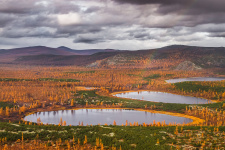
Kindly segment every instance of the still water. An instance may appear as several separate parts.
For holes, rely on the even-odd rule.
[[[114,96],[122,98],[127,98],[141,100],[156,102],[171,103],[189,104],[205,104],[210,102],[212,101],[200,98],[193,97],[187,96],[185,96],[173,94],[161,92],[143,91],[139,91],[141,92],[130,92],[115,94]]]
[[[132,123],[137,122],[140,124],[144,123],[144,122],[148,124],[153,122],[154,119],[157,122],[161,122],[165,120],[166,125],[167,124],[176,122],[181,124],[186,123],[192,122],[192,120],[187,118],[168,115],[165,114],[153,113],[142,111],[133,110],[121,109],[80,109],[78,110],[62,110],[58,111],[40,112],[26,116],[24,119],[25,120],[33,122],[37,122],[37,119],[40,117],[41,122],[50,124],[59,124],[61,116],[64,122],[65,120],[68,126],[69,124],[76,126],[82,123],[83,121],[83,125],[99,125],[97,124],[103,125],[105,124],[112,125],[115,119],[117,125],[121,125],[126,123],[126,120]]]
[[[167,83],[176,83],[180,82],[193,81],[218,81],[225,80],[225,78],[215,77],[195,77],[191,78],[182,78],[174,79],[166,80]]]

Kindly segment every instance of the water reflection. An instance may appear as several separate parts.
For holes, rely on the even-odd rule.
[[[129,110],[115,109],[81,109],[79,110],[72,110],[67,112],[69,113],[63,113],[63,111],[52,111],[48,112],[49,114],[47,115],[43,112],[33,114],[25,117],[24,119],[28,121],[35,122],[37,122],[37,119],[40,117],[41,122],[50,124],[59,124],[61,117],[65,122],[66,120],[67,125],[82,125],[80,124],[87,125],[85,124],[92,125],[96,125],[100,124],[103,125],[105,124],[112,125],[115,119],[117,125],[121,125],[126,123],[126,120],[130,123],[138,122],[140,124],[146,123],[149,124],[154,122],[161,122],[165,121],[166,124],[173,123],[180,123],[180,124],[192,122],[192,120],[187,118],[181,117],[179,117],[163,114],[146,112],[144,111]]]
[[[172,103],[190,104],[205,104],[210,102],[212,101],[200,98],[193,97],[187,96],[178,95],[167,93],[161,92],[143,91],[139,92],[139,91],[137,92],[131,92],[115,94],[114,96],[124,98],[128,98],[140,100],[152,101],[155,102]]]
[[[174,79],[166,80],[167,83],[175,83],[189,81],[218,81],[225,80],[225,78],[215,77],[194,77],[192,78],[182,78]]]

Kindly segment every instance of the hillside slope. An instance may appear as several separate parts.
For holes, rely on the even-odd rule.
[[[132,67],[137,68],[142,67],[154,69],[171,68],[175,68],[180,65],[180,66],[186,62],[188,61],[190,65],[190,62],[195,68],[212,68],[214,67],[225,68],[225,48],[216,48],[210,47],[212,48],[202,47],[187,46],[177,45],[173,45],[175,46],[170,46],[158,49],[146,50],[137,51],[131,52],[122,52],[116,55],[106,59],[96,62],[87,66],[92,67],[100,67],[98,68],[105,67],[111,68],[116,67]],[[181,70],[185,70],[184,64]],[[186,69],[190,71],[190,67]]]
[[[41,65],[76,65],[89,67],[102,68],[140,68],[159,69],[170,68],[168,69],[187,70],[194,70],[203,68],[225,68],[225,48],[221,47],[200,47],[177,45],[171,45],[173,46],[162,47],[164,48],[146,50],[132,51],[105,50],[99,50],[103,52],[98,52],[98,50],[92,50],[82,51],[72,50],[68,48],[64,47],[59,48],[37,47],[27,48],[8,50],[0,50],[0,63],[20,64]]]
[[[82,55],[92,55],[101,52],[116,52],[116,50],[109,49],[103,50],[99,49],[81,50],[75,50],[65,47],[62,46],[57,48],[53,48],[42,46],[35,46],[33,47],[29,47],[19,48],[4,50],[0,50],[0,63],[11,63],[17,59],[22,60],[18,57],[31,56],[31,58],[35,58],[35,56],[42,55],[48,55],[49,59],[51,55],[57,55],[63,57],[63,56]],[[36,59],[35,60],[36,62]]]
[[[1,63],[14,61],[16,59],[19,57],[23,56],[40,55],[76,55],[76,53],[71,51],[71,52],[58,49],[46,47],[44,46],[33,46],[35,47],[30,47],[20,48],[5,50],[0,51],[0,61]]]
[[[119,50],[109,49],[93,49],[81,50],[77,50],[71,49],[67,47],[61,46],[62,47],[58,47],[57,49],[64,50],[64,51],[73,52],[77,54],[78,55],[92,55],[96,53],[103,52],[116,52]]]
[[[39,55],[27,56],[23,56],[18,58],[14,61],[12,63],[20,64],[33,65],[52,65],[63,66],[70,65],[85,66],[96,61],[101,60],[117,54],[115,53],[110,53],[104,52],[106,53],[98,53],[91,55],[72,55],[68,56],[58,55]]]

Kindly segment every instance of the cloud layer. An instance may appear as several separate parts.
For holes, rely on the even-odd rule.
[[[90,1],[82,0],[19,0],[0,0],[0,49],[18,47],[40,45],[55,47],[63,45],[76,49],[95,48],[135,49],[142,49],[166,46],[172,44],[183,44],[203,46],[225,46],[224,38],[225,36],[225,0],[133,0],[94,0]]]

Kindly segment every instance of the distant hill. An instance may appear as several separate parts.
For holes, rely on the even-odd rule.
[[[23,56],[18,58],[14,61],[12,63],[24,64],[29,65],[52,65],[63,66],[70,65],[85,66],[99,60],[105,59],[112,56],[116,55],[116,53],[112,53],[102,52],[101,53],[97,53],[92,55],[72,55],[68,56],[58,55],[39,55],[27,56]]]
[[[177,45],[173,45],[171,46],[163,47],[163,48],[147,50],[143,50],[127,52],[120,52],[120,53],[116,55],[100,61],[95,62],[87,66],[90,67],[99,67],[97,68],[105,67],[110,68],[117,67],[121,67],[128,68],[126,67],[143,68],[157,69],[168,68],[179,68],[182,70],[191,70],[190,65],[184,65],[186,61],[192,64],[192,66],[196,66],[196,68],[192,68],[192,69],[201,68],[211,68],[216,67],[221,68],[225,68],[225,48],[221,47],[199,47],[191,46]],[[179,66],[184,66],[182,67],[177,67]],[[184,67],[187,66],[186,68]]]
[[[51,48],[43,46],[33,46],[35,47],[31,47],[19,48],[6,50],[5,49],[4,54],[8,54],[23,55],[31,55],[46,54],[61,55],[71,55],[75,53],[76,52],[62,50],[60,49]]]
[[[60,47],[58,47],[58,49],[70,52],[73,52],[79,55],[90,55],[101,52],[115,52],[119,50],[107,49],[94,49],[80,50],[75,50],[62,46]]]
[[[52,48],[43,46],[35,46],[33,47],[29,47],[19,48],[4,50],[0,50],[0,63],[10,63],[15,60],[19,58],[20,57],[27,56],[44,55],[50,55],[48,56],[55,55],[65,56],[78,55],[91,55],[100,52],[113,52],[116,50],[73,50],[69,48],[65,47]]]
[[[9,62],[13,61],[19,57],[23,56],[38,55],[76,55],[76,53],[72,52],[70,52],[58,49],[46,47],[44,46],[37,46],[33,47],[29,47],[21,48],[11,49],[0,51],[0,61],[1,63],[5,62]]]
[[[65,47],[52,48],[40,46],[5,50],[0,50],[0,63],[19,64],[42,65],[76,65],[89,67],[104,68],[139,68],[160,69],[169,68],[167,69],[184,70],[196,70],[208,68],[225,68],[225,48],[221,47],[200,47],[180,45],[171,45],[173,46],[162,47],[164,48],[155,49],[132,51],[122,51],[109,49],[105,49],[73,50],[69,48]]]

